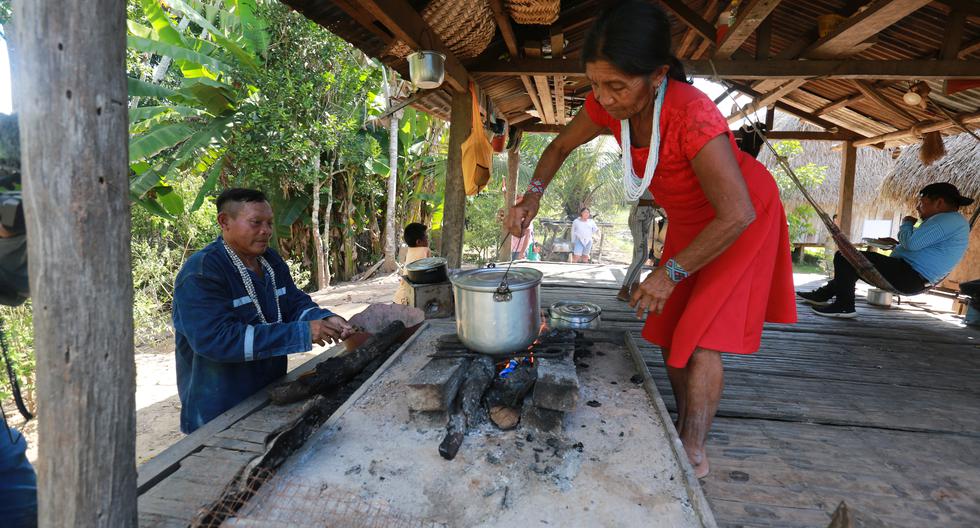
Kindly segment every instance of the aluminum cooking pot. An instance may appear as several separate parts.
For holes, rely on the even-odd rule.
[[[406,276],[412,283],[419,284],[434,284],[444,282],[448,280],[447,269],[447,259],[440,257],[428,257],[411,262],[406,267]]]
[[[410,78],[415,85],[422,89],[431,89],[438,88],[444,81],[445,70],[444,65],[446,56],[440,52],[426,50],[413,53],[406,58],[409,64],[409,70]]]
[[[548,309],[548,326],[552,329],[573,329],[578,330],[591,329],[598,329],[600,323],[601,307],[593,303],[574,301],[558,301]]]
[[[541,322],[540,317],[539,290],[543,274],[536,269],[523,267],[512,267],[509,272],[501,268],[485,268],[461,271],[451,276],[456,310],[457,334],[463,344],[469,349],[489,355],[505,355],[524,350],[538,337]],[[510,294],[507,298],[498,296],[497,292],[505,273]]]

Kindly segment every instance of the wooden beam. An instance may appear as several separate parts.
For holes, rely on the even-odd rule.
[[[940,131],[959,126],[960,125],[970,128],[977,128],[980,124],[980,112],[974,112],[970,113],[964,113],[954,116],[955,122],[949,119],[939,120],[920,121],[908,129],[893,132],[855,141],[855,146],[859,147],[864,146],[874,145],[887,142],[908,140],[929,132]]]
[[[736,112],[727,117],[728,124],[731,124],[772,104],[801,86],[807,82],[806,79],[797,79],[789,82],[777,89],[757,97],[751,102],[743,107],[741,112]]]
[[[551,95],[551,91],[548,82],[548,77],[542,75],[538,75],[534,77],[534,82],[537,89],[544,114],[539,116],[545,123],[554,124],[556,120],[554,110],[553,100]]]
[[[815,42],[802,53],[802,57],[818,59],[844,56],[853,53],[854,48],[932,1],[933,0],[874,0],[865,10],[846,19],[829,34]]]
[[[837,132],[803,131],[771,131],[766,134],[767,138],[774,141],[779,140],[819,141],[845,141],[855,139],[853,134]]]
[[[772,131],[774,127],[775,109],[775,105],[771,105],[767,107],[765,118],[765,122],[766,130]]]
[[[443,221],[442,225],[440,250],[441,256],[447,259],[449,268],[457,268],[461,267],[465,217],[465,188],[463,179],[461,146],[470,133],[472,126],[471,95],[467,92],[453,91],[452,96],[448,150],[447,157]]]
[[[878,107],[894,117],[904,126],[910,126],[917,121],[917,118],[882,95],[880,91],[865,81],[860,80],[856,80],[852,82],[865,97],[875,103]]]
[[[966,14],[961,9],[954,9],[950,14],[945,29],[945,33],[939,56],[942,59],[957,59],[964,32],[966,21]]]
[[[734,26],[730,27],[726,35],[717,46],[714,56],[714,60],[729,59],[732,55],[755,31],[779,4],[781,0],[750,0],[739,7],[736,20]]]
[[[511,24],[510,18],[503,5],[502,0],[490,0],[490,6],[507,49],[511,57],[515,59],[520,57],[517,39]],[[521,75],[520,79],[532,104],[539,116],[543,116],[543,110],[536,91],[527,75]]]
[[[565,77],[558,75],[553,78],[554,86],[555,110],[555,122],[560,125],[566,124],[565,113],[564,87]],[[550,40],[553,58],[563,58],[564,44],[564,34],[560,31],[556,31],[551,34]]]
[[[969,55],[974,53],[980,50],[980,38],[967,44],[961,48],[957,54],[957,58],[962,59]]]
[[[774,60],[727,60],[723,61],[695,60],[682,60],[688,75],[696,77],[749,80],[756,79],[784,80],[802,78],[892,80],[923,79],[975,79],[980,68],[980,60],[859,60],[853,59],[831,60]],[[543,59],[527,58],[507,61],[486,61],[470,66],[474,75],[496,76],[545,75],[584,76],[584,70],[578,60],[568,59]]]
[[[353,17],[355,15],[347,9],[359,9],[366,10],[399,39],[413,49],[433,49],[446,55],[445,65],[446,81],[458,92],[468,92],[469,76],[462,64],[431,29],[416,10],[405,0],[360,0],[357,6],[349,6],[346,2],[337,4]]]
[[[704,38],[713,43],[716,37],[716,32],[714,26],[710,23],[704,20],[699,14],[685,4],[684,0],[660,0],[663,5],[680,19],[680,21],[687,25],[698,33]]]
[[[846,96],[830,103],[818,109],[814,110],[814,114],[820,116],[845,107],[857,102],[865,99],[865,95],[859,92],[859,93]]]
[[[769,60],[771,52],[772,28],[772,18],[766,18],[759,26],[756,31],[756,49],[755,60]]]
[[[20,58],[19,125],[29,273],[32,298],[37,389],[38,439],[37,484],[38,526],[116,527],[137,525],[136,426],[132,280],[126,72],[126,2],[122,0],[14,0]]]
[[[797,102],[786,99],[794,104],[799,105],[799,107],[788,104],[782,101],[778,101],[773,105],[778,109],[830,132],[836,132],[840,130],[846,133],[852,134],[856,137],[864,137],[846,127],[828,121],[818,116],[813,115],[809,109],[804,108]],[[744,94],[750,97],[757,98],[762,95],[749,86],[734,82],[728,82],[727,84]]]
[[[839,199],[837,212],[838,216],[838,224],[842,232],[846,238],[850,239],[853,207],[854,188],[856,168],[856,148],[853,142],[846,141],[843,146],[842,152],[841,169],[841,175],[839,191]]]
[[[520,127],[524,132],[531,133],[540,133],[557,134],[564,130],[565,125],[546,124],[538,123],[534,123],[532,124],[527,124]],[[604,129],[599,135],[610,135],[611,133],[608,129]]]

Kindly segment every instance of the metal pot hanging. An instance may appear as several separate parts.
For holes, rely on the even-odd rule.
[[[445,68],[445,55],[435,51],[427,50],[423,50],[410,54],[407,58],[409,68],[410,78],[414,85],[422,89],[431,89],[438,88],[444,82]]]
[[[456,309],[457,334],[461,342],[469,349],[489,355],[506,355],[524,350],[537,338],[540,330],[540,314],[539,291],[543,273],[532,268],[515,267],[508,270],[493,268],[483,268],[464,271],[454,274],[451,278]],[[507,295],[500,295],[500,288],[506,274]]]

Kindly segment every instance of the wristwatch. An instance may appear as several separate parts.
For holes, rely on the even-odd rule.
[[[680,282],[691,274],[672,258],[665,263],[664,268],[669,279],[675,284]]]

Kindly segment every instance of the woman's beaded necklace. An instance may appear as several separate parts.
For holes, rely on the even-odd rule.
[[[247,268],[241,259],[233,249],[223,239],[222,241],[225,249],[229,257],[241,276],[246,291],[257,311],[260,319],[263,324],[268,324],[257,297],[254,285]],[[262,256],[258,256],[257,259],[272,280],[277,316],[275,323],[282,323],[282,315],[276,285],[275,273],[269,263]]]
[[[668,80],[665,78],[658,90],[653,113],[648,157],[642,179],[637,176],[634,170],[632,160],[629,119],[621,120],[621,132],[623,172],[623,187],[628,201],[636,201],[649,186],[659,160],[660,132],[660,116]]]

